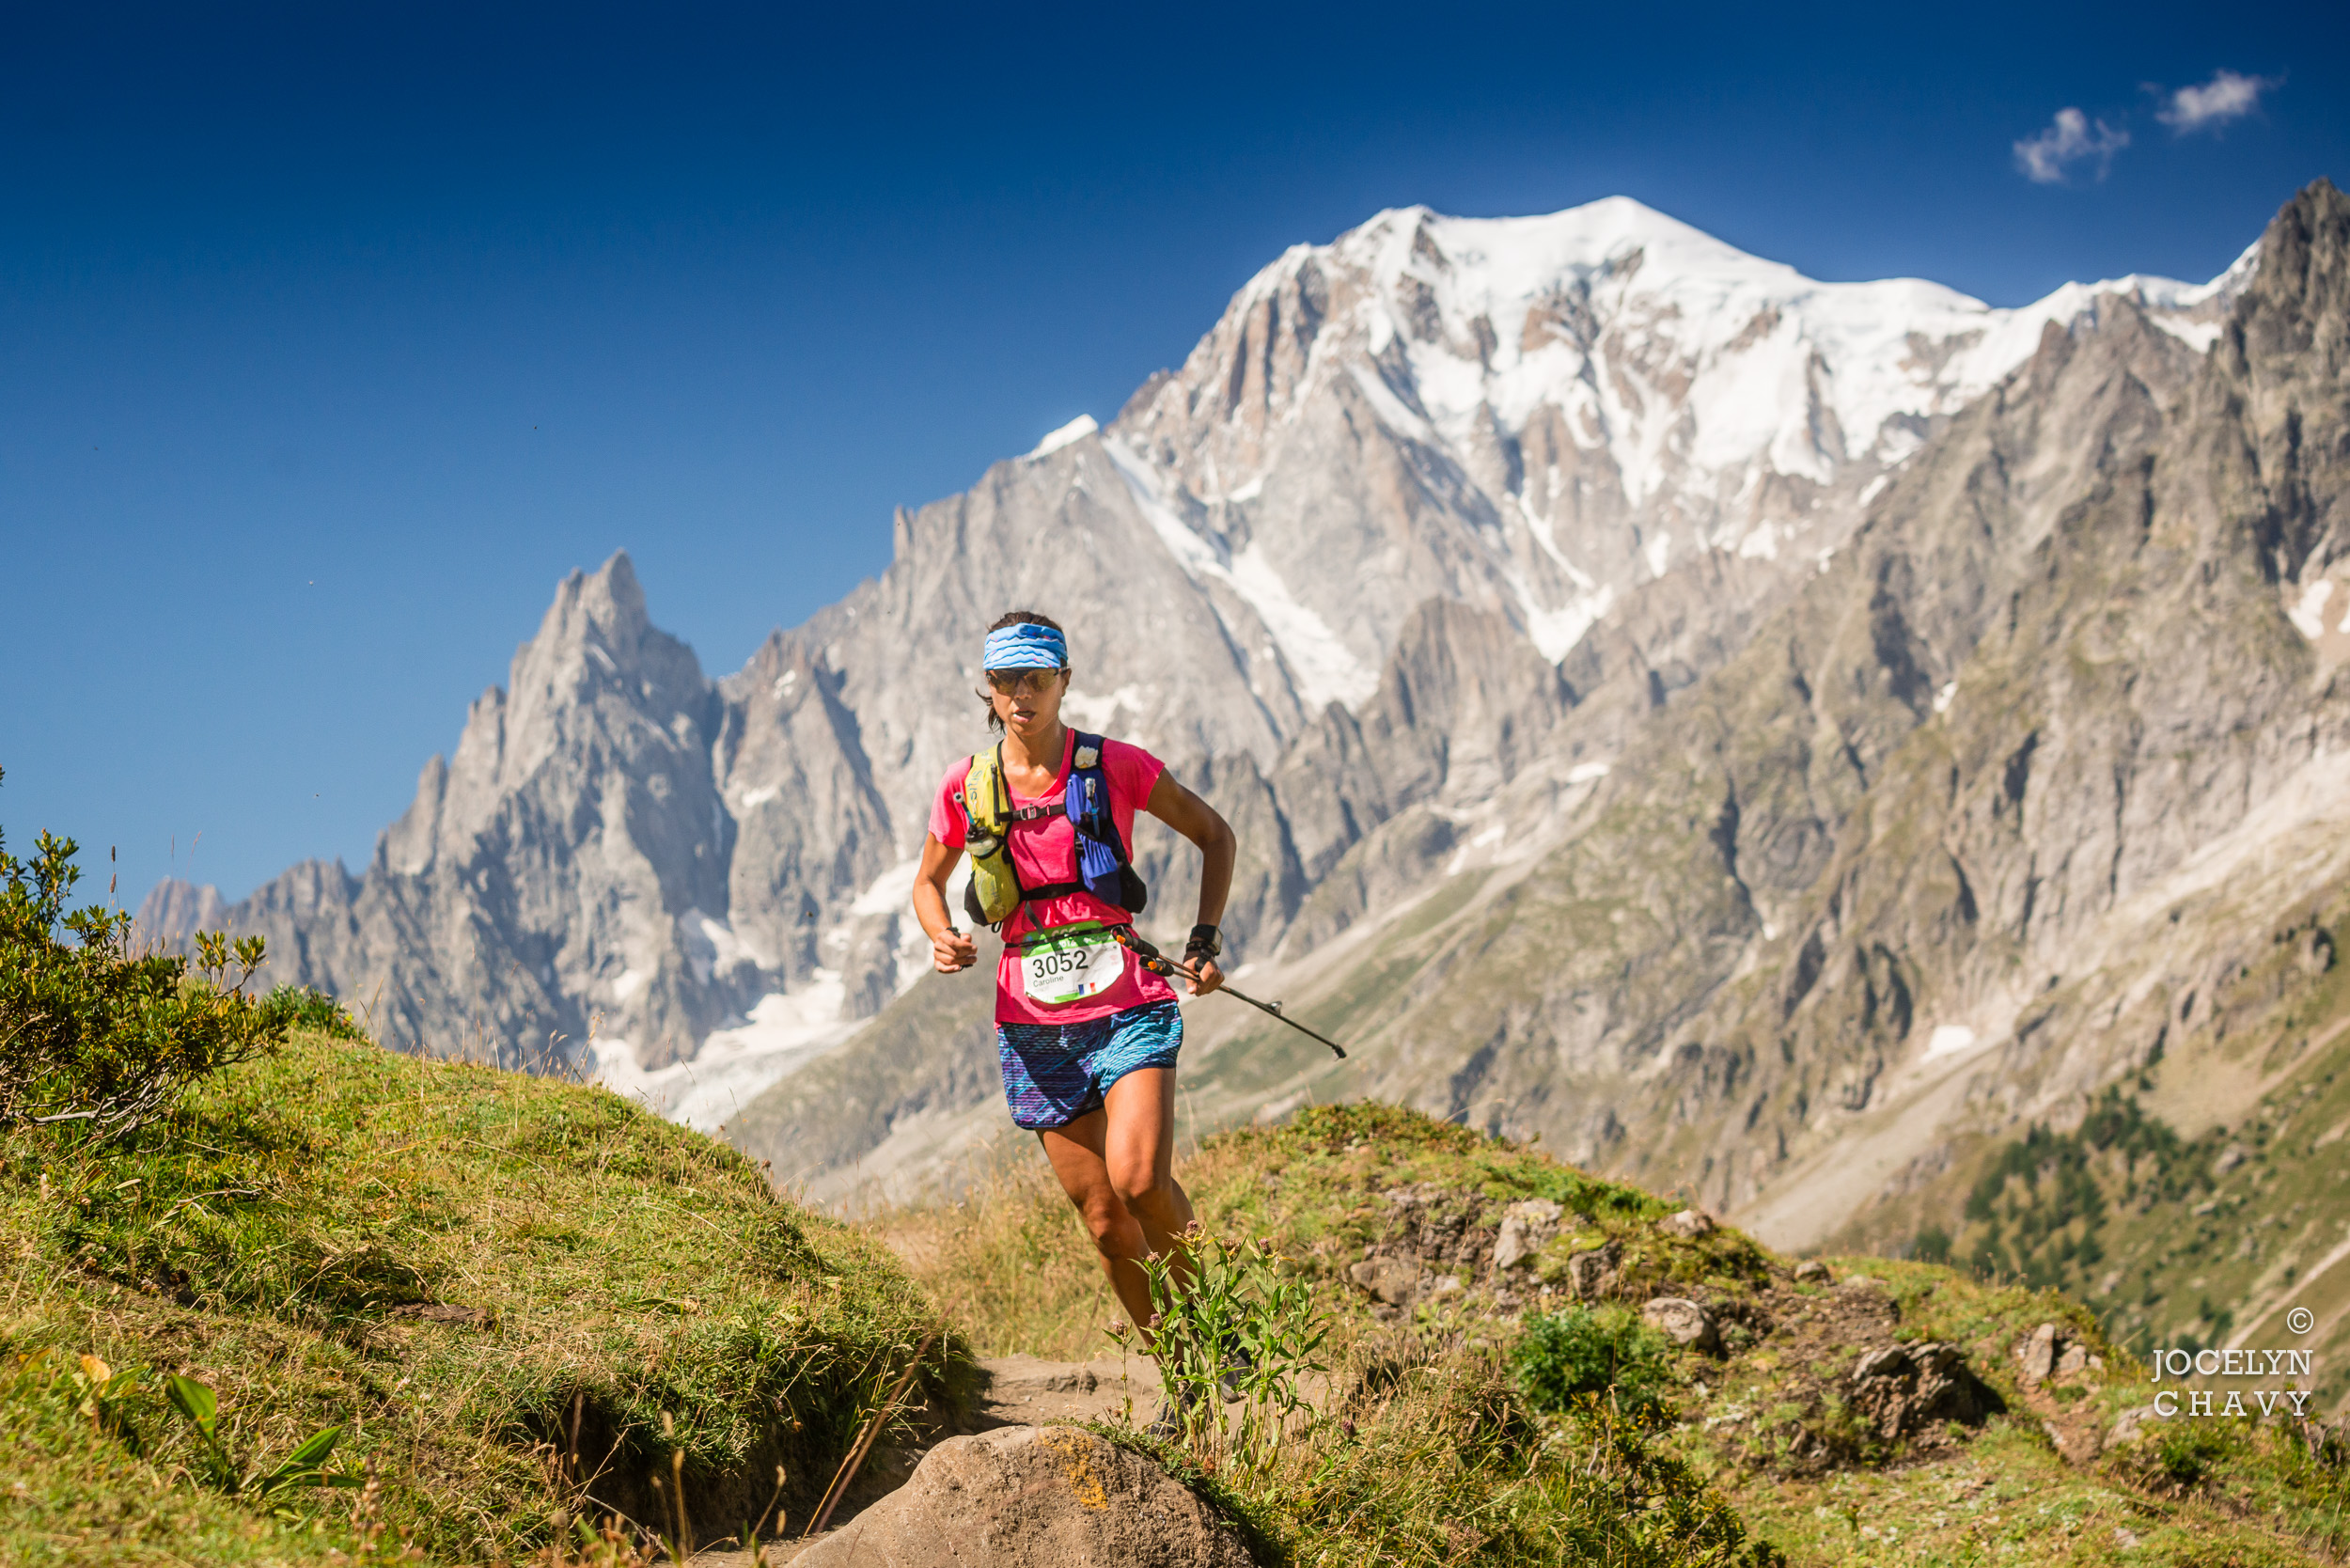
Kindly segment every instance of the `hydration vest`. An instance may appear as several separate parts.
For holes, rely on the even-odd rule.
[[[1136,915],[1147,907],[1148,888],[1133,867],[1111,808],[1108,782],[1102,764],[1103,738],[1075,731],[1071,764],[1062,799],[1014,808],[1002,769],[1001,745],[973,755],[961,795],[967,820],[966,843],[972,872],[964,901],[967,916],[976,923],[1000,927],[1026,902],[1086,893]],[[1010,851],[1009,831],[1014,823],[1065,813],[1074,828],[1077,880],[1023,888]]]

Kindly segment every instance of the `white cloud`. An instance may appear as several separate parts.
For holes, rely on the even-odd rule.
[[[2280,85],[2281,80],[2245,75],[2223,68],[2206,84],[2181,87],[2166,95],[2156,118],[2182,135],[2209,128],[2217,128],[2252,113],[2264,92]]]
[[[2092,123],[2079,108],[2068,106],[2058,111],[2051,124],[2036,135],[2013,144],[2018,168],[2036,183],[2061,183],[2072,165],[2094,160],[2097,179],[2104,179],[2114,155],[2129,144],[2129,133],[2100,119]]]

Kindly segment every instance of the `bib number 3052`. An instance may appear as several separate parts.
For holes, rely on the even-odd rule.
[[[1105,993],[1123,975],[1124,951],[1106,930],[1098,926],[1064,927],[1037,933],[1022,945],[1021,959],[1026,995],[1042,1005],[1066,1005]]]

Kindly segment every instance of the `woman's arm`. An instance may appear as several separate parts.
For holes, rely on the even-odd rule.
[[[973,937],[953,928],[946,902],[947,883],[962,852],[946,847],[934,835],[928,835],[913,892],[913,903],[917,919],[932,942],[934,969],[942,973],[955,973],[976,963],[977,949]]]
[[[1203,853],[1198,923],[1210,926],[1218,925],[1228,898],[1236,852],[1236,839],[1227,822],[1210,806],[1162,770],[1152,788],[1146,809],[1194,843]],[[1211,959],[1195,964],[1199,980],[1190,987],[1194,995],[1205,995],[1220,986],[1224,979],[1217,964]]]

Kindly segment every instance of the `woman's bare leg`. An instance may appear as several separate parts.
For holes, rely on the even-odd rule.
[[[1195,1217],[1190,1200],[1171,1175],[1175,1070],[1153,1068],[1128,1073],[1110,1087],[1102,1108],[1038,1136],[1050,1164],[1094,1240],[1112,1286],[1132,1323],[1147,1330],[1154,1316],[1141,1258],[1155,1255],[1170,1258],[1180,1273],[1188,1273],[1183,1235]]]

